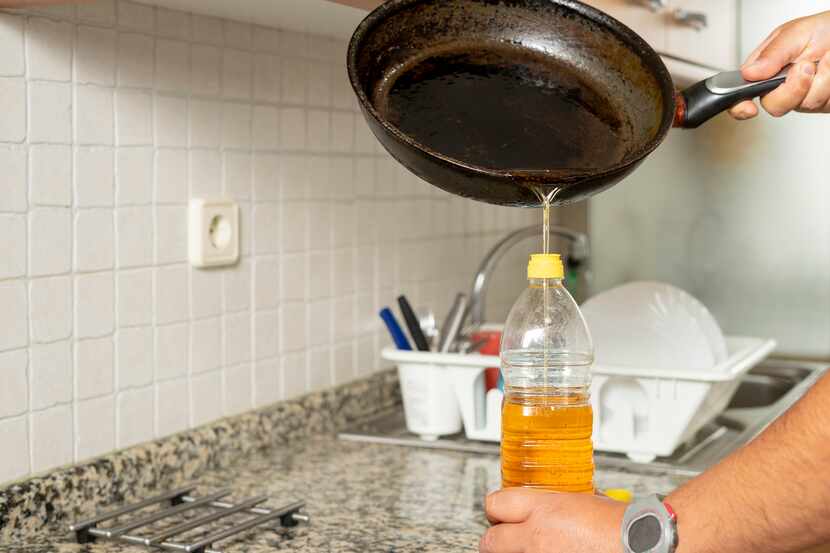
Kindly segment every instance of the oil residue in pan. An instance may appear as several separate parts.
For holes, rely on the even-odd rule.
[[[384,117],[417,142],[436,152],[464,163],[488,169],[509,171],[544,170],[581,173],[601,171],[620,162],[625,154],[625,139],[621,134],[624,127],[608,98],[579,79],[573,69],[551,57],[514,44],[492,43],[485,46],[460,43],[425,53],[401,67],[374,91],[374,104]]]

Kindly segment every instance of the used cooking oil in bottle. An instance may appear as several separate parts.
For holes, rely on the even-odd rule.
[[[501,454],[503,487],[528,487],[561,492],[593,493],[593,475],[594,471],[592,439],[593,414],[590,403],[590,368],[593,362],[593,347],[586,324],[576,303],[563,284],[564,270],[560,255],[539,254],[531,256],[528,270],[529,286],[511,309],[502,337],[501,352],[502,371],[505,381],[505,397],[503,405]]]

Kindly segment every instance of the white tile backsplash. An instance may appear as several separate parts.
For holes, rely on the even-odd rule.
[[[29,79],[36,79],[60,81],[67,81],[71,80],[72,56],[72,36],[74,29],[70,23],[54,21],[46,18],[34,17],[28,19],[26,31],[27,71]]]
[[[0,419],[0,438],[4,444],[4,453],[0,467],[0,481],[7,482],[21,478],[30,474],[30,444],[27,417],[22,417]]]
[[[223,184],[223,192],[226,197],[239,201],[250,200],[251,196],[252,181],[251,154],[244,152],[229,151],[224,154],[223,165],[224,165]]]
[[[156,327],[155,340],[155,375],[157,380],[164,380],[183,376],[187,373],[188,365],[189,335],[190,327],[186,322]]]
[[[75,62],[75,78],[76,82],[111,86],[115,84],[116,40],[117,36],[114,30],[95,27],[79,26],[77,30],[77,38]]]
[[[402,292],[443,314],[453,293],[467,288],[483,248],[530,219],[527,211],[498,209],[453,199],[410,176],[380,149],[358,110],[343,65],[347,42],[166,10],[122,0],[100,0],[76,7],[52,7],[0,15],[0,101],[5,109],[0,121],[0,246],[4,253],[0,267],[0,371],[5,371],[0,400],[0,439],[15,450],[0,457],[0,483],[66,462],[90,457],[364,375],[385,367],[378,350],[389,341],[375,313]],[[187,204],[191,198],[233,197],[240,204],[242,257],[237,266],[208,271],[193,269],[187,264]]]
[[[155,67],[154,48],[154,37],[138,34],[120,32],[118,36],[117,67],[117,78],[119,86],[129,86],[147,88],[152,87]]]
[[[251,335],[251,317],[249,312],[241,312],[224,315],[224,336],[225,340],[224,353],[224,366],[238,365],[251,359],[252,342]]]
[[[155,394],[152,386],[139,389],[131,390],[118,393],[116,403],[116,447],[123,448],[150,440],[154,437]]]
[[[180,92],[188,90],[189,86],[189,72],[190,60],[188,43],[182,41],[163,39],[158,39],[156,43],[156,62],[155,85],[158,90]]]
[[[227,148],[234,148],[245,149],[250,148],[251,144],[252,122],[252,112],[251,105],[246,103],[224,103],[222,111],[222,145]]]
[[[27,150],[19,146],[6,145],[0,148],[0,165],[5,169],[0,175],[0,185],[5,192],[0,196],[0,212],[8,212],[25,213],[28,205],[27,196]],[[2,129],[2,118],[0,118],[0,129]],[[2,88],[2,80],[0,80],[0,91]]]
[[[61,144],[69,144],[72,138],[72,85],[68,83],[63,83],[43,81],[28,81],[29,100],[29,106],[38,106],[38,109],[29,111],[29,139],[30,143],[49,142]],[[17,116],[16,107],[12,104],[15,111],[10,120],[14,122]],[[15,96],[9,99],[14,102]],[[22,117],[26,117],[24,111]],[[85,115],[91,115],[88,111]],[[87,104],[87,108],[92,107]]]
[[[187,378],[178,378],[156,384],[155,406],[156,410],[155,418],[155,432],[157,436],[167,436],[187,429],[189,425],[188,414],[189,410],[180,408],[182,404],[187,402],[189,397],[188,382]]]
[[[190,373],[202,373],[215,370],[221,367],[222,363],[222,326],[220,317],[216,317],[195,321],[191,324],[190,357]]]
[[[97,0],[96,2],[77,6],[77,14],[80,21],[108,26],[114,24],[116,20],[116,0]]]
[[[175,265],[171,266],[160,267],[155,270],[155,286],[156,302],[155,306],[156,324],[162,324],[185,321],[189,318],[189,293],[188,276],[189,270],[186,265]]]
[[[129,2],[118,2],[117,9],[119,26],[128,29],[149,33],[154,33],[155,14],[152,7],[141,4]]]
[[[127,271],[122,271],[117,274],[117,314],[119,327],[126,327],[146,325],[151,325],[153,318],[153,279],[152,268]]]
[[[251,95],[252,77],[253,73],[252,54],[250,51],[237,50],[231,48],[227,48],[223,50],[222,67],[222,93],[225,98],[238,99],[249,99]]]
[[[47,343],[70,338],[72,334],[72,282],[70,276],[62,276],[58,277],[40,278],[31,280],[29,286],[29,312],[30,334],[33,343]]]
[[[115,399],[111,396],[97,398],[77,402],[75,413],[75,460],[82,460],[94,457],[108,452],[114,449],[116,445],[115,438]]]
[[[74,253],[75,257],[74,266],[77,272],[87,272],[111,269],[114,265],[115,246],[113,213],[111,209],[83,209],[77,211],[75,217],[75,240]]]
[[[75,118],[74,122],[76,143],[83,145],[112,145],[114,141],[114,129],[115,125],[113,89],[94,85],[75,85]]]
[[[112,272],[104,272],[100,273],[82,274],[75,277],[74,303],[75,309],[75,337],[80,338],[99,337],[111,334],[114,329],[114,320],[115,298],[114,278]]]
[[[155,200],[157,204],[182,204],[188,201],[187,175],[187,151],[182,149],[160,149],[156,151],[155,164]]]
[[[221,55],[222,51],[218,48],[212,46],[200,44],[195,44],[191,46],[191,72],[190,77],[191,89],[197,92],[201,96],[216,96],[220,94],[221,90],[221,70],[222,62]]]
[[[250,307],[251,293],[251,270],[249,261],[244,260],[235,266],[228,269],[224,275],[224,312],[233,312],[246,310]]]
[[[120,206],[147,205],[152,202],[153,194],[153,168],[154,150],[149,147],[137,147],[135,148],[120,148],[116,157],[116,204]]]
[[[118,146],[145,145],[152,144],[153,139],[152,119],[153,99],[151,92],[140,90],[121,89],[117,91],[115,103],[116,133]],[[119,168],[119,173],[126,173]]]
[[[223,25],[223,20],[209,16],[197,14],[193,14],[191,23],[192,29],[192,36],[194,41],[221,46],[224,44]]]
[[[187,209],[185,205],[179,206],[158,206],[155,211],[156,221],[156,264],[167,264],[187,261]]]
[[[75,151],[74,176],[74,195],[75,207],[108,207],[113,205],[115,176],[113,149],[108,147],[77,147]]]
[[[23,34],[24,21],[20,18],[5,14],[0,14],[0,49],[4,54],[0,60],[0,76],[14,76],[23,75],[25,69],[24,54],[24,32]]]
[[[255,100],[271,102],[278,102],[280,99],[280,57],[267,53],[258,53],[254,55],[254,67],[253,92]]]
[[[190,426],[199,426],[222,416],[223,403],[222,398],[222,371],[215,370],[207,373],[193,376],[190,381]]]
[[[188,117],[187,100],[182,97],[155,95],[154,124],[156,139],[156,146],[179,147],[187,147],[187,125]]]
[[[8,111],[3,118],[0,118],[0,140],[11,143],[22,142],[26,136],[26,82],[23,78],[11,77],[1,77],[0,82],[0,101]],[[39,127],[37,132],[43,132]]]
[[[140,267],[151,265],[153,261],[153,209],[149,206],[143,207],[124,207],[116,210],[117,254],[117,264],[119,268]]]
[[[79,399],[87,399],[111,394],[114,389],[115,362],[113,337],[108,336],[103,338],[80,340],[75,343],[75,397]]]
[[[116,366],[116,378],[119,390],[126,390],[130,388],[139,388],[150,385],[153,381],[153,329],[148,326],[130,328],[120,328],[115,336]]]
[[[156,9],[156,31],[159,36],[165,36],[183,40],[189,40],[191,31],[190,27],[191,19],[191,15],[185,12],[161,8]]]
[[[66,208],[34,208],[29,213],[29,276],[38,276],[69,273],[71,267],[72,238],[71,225],[72,210]]]
[[[27,238],[26,223],[26,216],[22,214],[2,214],[0,218],[0,249],[4,254],[0,259],[0,279],[23,277],[26,273],[26,258],[27,252],[25,247]]]
[[[36,473],[72,462],[74,458],[73,445],[73,418],[71,405],[61,405],[46,410],[33,412],[30,416],[31,442],[31,466],[32,472]]]
[[[29,170],[30,180],[29,186],[30,194],[30,200],[33,205],[67,207],[71,205],[72,193],[72,151],[69,145],[40,145],[31,147],[29,158],[30,166]]]
[[[252,368],[248,363],[234,367],[230,367],[224,371],[222,387],[224,393],[223,404],[223,415],[228,416],[234,415],[248,410],[252,408]]]
[[[29,409],[29,392],[30,388],[28,378],[28,353],[24,348],[0,353],[0,375],[2,373],[3,385],[0,389],[0,419],[17,416],[26,413]]]
[[[66,404],[71,402],[73,395],[72,355],[72,343],[68,340],[46,344],[34,345],[30,351],[30,382],[31,396],[30,409],[35,410],[42,410],[60,404]]]
[[[191,299],[190,301],[192,318],[198,319],[220,315],[222,312],[222,293],[223,275],[220,270],[203,270],[191,269],[190,273],[191,287]]]

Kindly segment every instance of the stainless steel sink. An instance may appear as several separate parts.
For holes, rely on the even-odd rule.
[[[597,451],[595,458],[598,468],[622,470],[646,474],[666,474],[684,477],[693,477],[719,461],[733,451],[749,442],[789,408],[825,373],[826,365],[796,362],[772,359],[751,370],[743,379],[726,410],[703,428],[688,442],[680,447],[671,457],[660,458],[648,464],[636,463],[624,455]],[[340,433],[339,438],[348,440],[499,455],[499,444],[471,441],[460,434],[428,442],[406,431],[402,410],[398,409],[383,416],[363,423]]]
[[[728,409],[732,409],[766,407],[775,404],[800,383],[810,376],[811,370],[800,366],[780,367],[763,365],[752,370],[742,381],[738,389],[729,404]]]

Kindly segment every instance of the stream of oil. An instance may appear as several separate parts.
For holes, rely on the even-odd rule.
[[[543,189],[534,189],[542,204],[543,210],[543,253],[547,256],[550,252],[550,213],[551,207],[559,191],[558,187],[551,190]],[[552,322],[549,315],[549,280],[543,279],[544,318],[543,341],[544,381],[543,379],[544,387],[547,389],[549,385],[549,354],[548,349],[549,341],[549,329]]]

